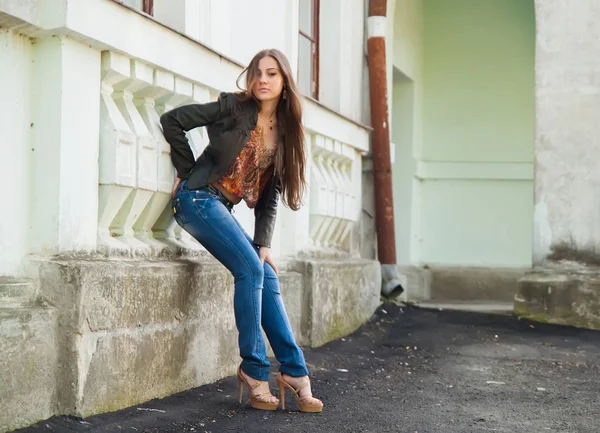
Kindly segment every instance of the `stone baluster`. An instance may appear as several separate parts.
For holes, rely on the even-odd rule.
[[[170,206],[166,207],[154,226],[155,236],[171,246],[186,250],[197,251],[203,249],[197,241],[179,227],[172,217],[172,210]],[[193,93],[194,87],[192,83],[179,77],[174,77],[172,90],[168,92],[163,96],[156,99],[156,110],[159,115],[164,113],[177,106],[190,102],[193,98]],[[170,159],[170,146],[165,141],[161,150],[161,160],[160,162],[163,166],[163,174],[167,165],[172,168],[172,163]],[[173,190],[172,189],[174,177],[170,183],[169,191]]]
[[[355,184],[353,177],[353,166],[357,153],[349,145],[342,144],[340,151],[342,158],[340,169],[340,179],[341,185],[340,194],[344,197],[341,215],[343,222],[343,228],[340,233],[339,237],[336,241],[341,248],[348,249],[349,245],[348,239],[352,229],[357,219],[358,215],[354,208],[356,201],[356,191],[354,190]]]
[[[156,164],[158,152],[155,139],[151,134],[134,102],[134,95],[139,92],[144,92],[153,84],[153,72],[151,68],[136,60],[130,60],[130,77],[114,86],[113,98],[118,108],[136,137],[136,188],[130,193],[113,221],[111,231],[113,235],[117,235],[117,239],[129,246],[131,252],[138,254],[148,254],[152,251],[151,246],[143,240],[146,236],[143,230],[144,221],[149,213],[146,209],[157,189],[157,168]]]
[[[331,237],[339,222],[336,218],[336,201],[337,197],[336,184],[333,174],[333,163],[332,154],[334,141],[328,138],[325,138],[324,143],[325,152],[323,154],[323,173],[326,180],[327,190],[327,208],[326,212],[327,218],[327,227],[322,235],[324,247],[325,246],[329,248],[335,246],[331,244]]]
[[[334,204],[335,204],[332,214],[333,223],[331,224],[329,232],[327,233],[328,245],[331,247],[338,247],[338,239],[340,238],[340,234],[343,230],[345,225],[343,212],[344,206],[344,196],[343,192],[344,188],[344,181],[341,172],[341,167],[344,162],[344,157],[341,153],[341,148],[342,144],[336,141],[332,143],[333,145],[333,152],[329,153],[328,157],[329,163],[329,172],[335,196]]]
[[[361,180],[355,175],[356,170],[355,166],[358,154],[350,145],[321,136],[315,135],[312,145],[310,195],[310,237],[314,247],[319,248],[327,248],[350,251],[350,235],[359,215],[356,208],[357,202],[356,182]]]
[[[102,69],[100,120],[99,180],[98,249],[109,253],[114,250],[123,252],[129,250],[129,246],[112,236],[118,234],[120,228],[115,223],[118,214],[129,196],[137,186],[136,171],[137,162],[136,137],[113,98],[114,86],[130,79],[130,62],[126,57],[110,52],[103,52],[101,61]]]
[[[166,196],[165,198],[166,204],[152,227],[153,237],[158,241],[163,243],[169,248],[176,250],[185,247],[178,239],[178,234],[175,230],[178,226],[174,220],[171,205],[171,195],[176,173],[171,161],[170,146],[164,138],[159,121],[159,116],[172,108],[178,102],[178,98],[174,97],[175,93],[175,76],[171,73],[166,71],[155,69],[153,75],[153,87],[157,93],[154,98],[154,104],[152,116],[156,115],[155,120],[150,120],[153,126],[154,136],[158,143],[157,167],[158,177],[158,191]]]
[[[346,184],[343,173],[347,162],[346,158],[342,153],[342,143],[335,142],[335,152],[329,156],[332,162],[332,177],[335,183],[336,193],[336,203],[334,216],[336,223],[334,229],[330,231],[329,244],[334,247],[341,247],[346,226],[346,222],[344,213],[345,201],[346,198],[344,193],[345,191]]]
[[[310,238],[315,248],[319,248],[323,246],[321,242],[323,233],[327,226],[327,192],[326,179],[324,175],[324,166],[323,168],[324,159],[322,155],[323,151],[322,147],[314,145],[312,151],[310,185],[310,229],[309,227]],[[314,137],[313,142],[314,142],[323,137]]]
[[[158,113],[156,109],[156,100],[168,94],[173,88],[174,77],[170,75],[170,87],[169,78],[146,66],[147,78],[152,85],[141,88],[134,93],[134,103],[140,114],[153,140],[154,151],[152,160],[147,160],[154,172],[154,192],[150,200],[134,226],[135,236],[151,247],[154,253],[159,253],[168,245],[156,238],[153,228],[160,217],[170,207],[172,184],[175,176],[173,167],[170,161],[170,154],[168,154],[167,166],[164,160],[164,149],[169,147],[165,140],[160,126]],[[139,62],[132,62],[132,68],[137,67],[142,68]],[[160,80],[166,78],[166,83]]]

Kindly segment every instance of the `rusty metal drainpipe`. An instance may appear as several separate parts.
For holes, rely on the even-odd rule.
[[[388,121],[388,115],[386,49],[385,45],[387,0],[370,0],[369,4],[367,25],[368,29],[368,39],[367,46],[370,94],[371,120],[373,129],[372,136],[372,154],[375,206],[375,215],[378,249],[378,257],[381,264],[382,276],[382,295],[389,297],[396,297],[404,291],[399,279],[396,260],[393,202],[391,163],[390,150],[390,135]]]

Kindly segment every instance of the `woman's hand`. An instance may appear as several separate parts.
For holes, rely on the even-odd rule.
[[[181,179],[177,177],[172,191],[172,198],[175,198],[176,192],[180,183],[181,183]]]
[[[273,261],[270,254],[270,248],[268,247],[261,246],[259,249],[259,258],[263,266],[265,262],[269,264],[275,272],[277,274],[278,274],[278,270]]]

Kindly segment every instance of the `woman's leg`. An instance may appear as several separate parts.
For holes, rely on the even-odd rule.
[[[228,210],[213,194],[205,190],[188,190],[186,183],[179,189],[173,202],[177,222],[198,241],[233,274],[235,287],[234,298],[234,308],[236,323],[239,334],[239,342],[240,354],[243,359],[241,367],[244,373],[256,380],[267,381],[269,377],[270,364],[266,356],[266,350],[261,328],[261,297],[264,275],[263,267],[252,245],[248,243],[244,233]]]
[[[262,293],[262,308],[261,323],[277,359],[280,364],[280,371],[288,375],[298,377],[303,376],[307,376],[309,373],[306,367],[304,356],[302,351],[295,341],[291,327],[281,294],[278,276],[268,263],[264,263],[264,281]],[[235,220],[239,227],[243,232],[248,243],[254,250],[256,255],[258,255],[258,250],[254,245],[250,236],[246,233],[237,220]]]
[[[311,384],[307,377],[309,373],[307,369],[302,351],[295,342],[281,295],[278,277],[269,264],[264,263],[264,287],[262,293],[262,325],[280,365],[281,376],[277,378],[296,390],[300,399],[299,406],[301,411],[312,412],[321,412],[323,407],[321,400],[313,397]],[[244,233],[249,244],[254,247],[252,240],[236,220],[240,228]],[[257,255],[259,250],[255,248]]]
[[[264,283],[262,295],[262,310],[261,323],[277,359],[280,364],[280,371],[285,374],[296,377],[305,376],[309,375],[306,365],[303,353],[299,346],[296,344],[281,294],[278,277],[269,264],[264,263]]]

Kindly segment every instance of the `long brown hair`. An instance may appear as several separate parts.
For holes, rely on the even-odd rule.
[[[281,178],[283,203],[292,210],[297,210],[301,207],[306,183],[305,177],[306,155],[304,132],[302,121],[302,108],[300,94],[294,81],[292,71],[286,56],[280,51],[276,49],[268,49],[258,52],[237,79],[237,84],[243,93],[242,97],[248,100],[253,99],[259,104],[252,91],[255,83],[259,78],[259,61],[265,57],[272,57],[277,62],[284,80],[282,93],[280,96],[276,110],[279,136],[283,139],[283,146],[279,147],[275,161],[275,173]],[[245,89],[240,86],[240,80],[245,73]]]

